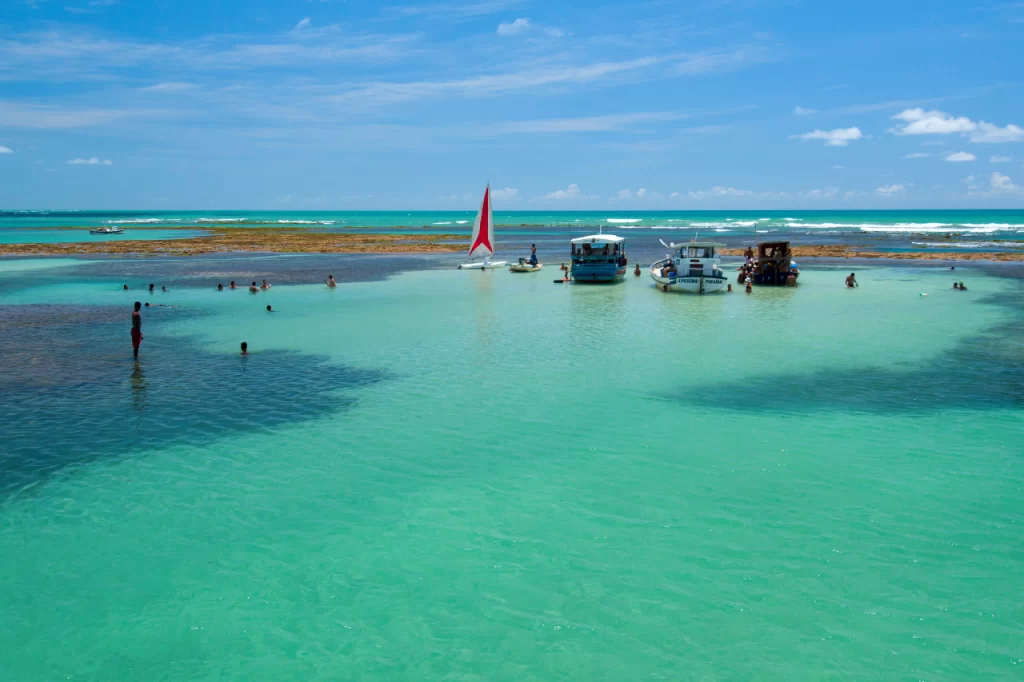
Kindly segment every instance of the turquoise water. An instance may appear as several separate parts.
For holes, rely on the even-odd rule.
[[[793,235],[808,240],[897,239],[923,249],[960,243],[971,249],[993,239],[1024,242],[1024,209],[1007,210],[797,211],[495,211],[494,220],[501,234],[517,233],[537,235],[591,232],[598,228],[648,236],[670,236],[679,231],[724,237],[753,239],[756,235]],[[139,228],[197,226],[273,226],[335,231],[389,231],[396,227],[412,227],[433,232],[469,233],[477,207],[474,203],[464,211],[11,211],[0,211],[0,241],[29,241],[26,228],[65,226],[85,227],[119,225],[135,238],[157,238],[152,231]],[[62,237],[74,236],[74,231],[59,231]]]
[[[174,239],[199,236],[206,233],[201,230],[184,230],[152,229],[137,231],[126,230],[123,234],[104,234],[94,235],[89,233],[87,229],[59,230],[12,228],[4,229],[0,224],[0,244],[33,243],[43,244],[93,242],[153,240]]]
[[[1020,280],[971,267],[956,267],[969,292],[954,292],[945,268],[857,267],[860,289],[842,288],[847,269],[803,268],[800,287],[701,297],[659,293],[645,277],[606,287],[552,285],[551,276],[429,270],[340,286],[280,285],[260,295],[183,287],[142,299],[174,307],[146,309],[141,363],[131,363],[127,310],[140,293],[119,291],[122,277],[60,266],[60,279],[39,259],[0,280],[0,406],[7,417],[0,469],[0,645],[8,679],[280,680],[979,679],[1020,678],[1024,611],[1016,595],[1022,583],[1024,323]],[[242,339],[253,353],[238,357]]]

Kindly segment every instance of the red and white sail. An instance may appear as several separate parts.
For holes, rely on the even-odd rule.
[[[486,189],[480,209],[476,217],[473,228],[469,257],[479,254],[486,256],[494,255],[494,239],[489,184]]]

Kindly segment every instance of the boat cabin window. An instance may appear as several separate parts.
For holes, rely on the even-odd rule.
[[[688,258],[708,258],[713,256],[714,251],[714,247],[696,247],[692,246],[688,248]]]

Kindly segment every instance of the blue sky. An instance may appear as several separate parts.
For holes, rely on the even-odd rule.
[[[349,0],[5,0],[0,8],[0,206],[64,208],[473,209],[485,181],[493,183],[496,209],[931,208],[1024,206],[1024,2],[825,2],[773,0],[723,0],[573,3],[503,0],[396,3]]]

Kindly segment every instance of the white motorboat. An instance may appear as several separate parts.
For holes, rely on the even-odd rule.
[[[103,227],[95,228],[89,230],[90,234],[98,235],[113,234],[124,234],[124,228],[109,226],[105,226]]]
[[[519,258],[519,262],[510,264],[509,267],[510,272],[525,273],[540,271],[543,267],[543,265],[539,263],[531,263],[527,258]]]
[[[699,294],[711,293],[725,289],[728,283],[727,277],[720,266],[719,250],[726,245],[720,243],[695,241],[690,243],[676,244],[662,244],[675,252],[651,265],[650,274],[658,287],[665,291],[672,289]]]
[[[458,265],[458,269],[475,269],[482,270],[495,269],[507,265],[509,261],[491,261],[490,256],[494,255],[494,238],[491,205],[488,185],[486,189],[480,209],[475,219],[468,257],[472,258],[478,254],[483,255],[483,260],[479,262],[471,262]]]

